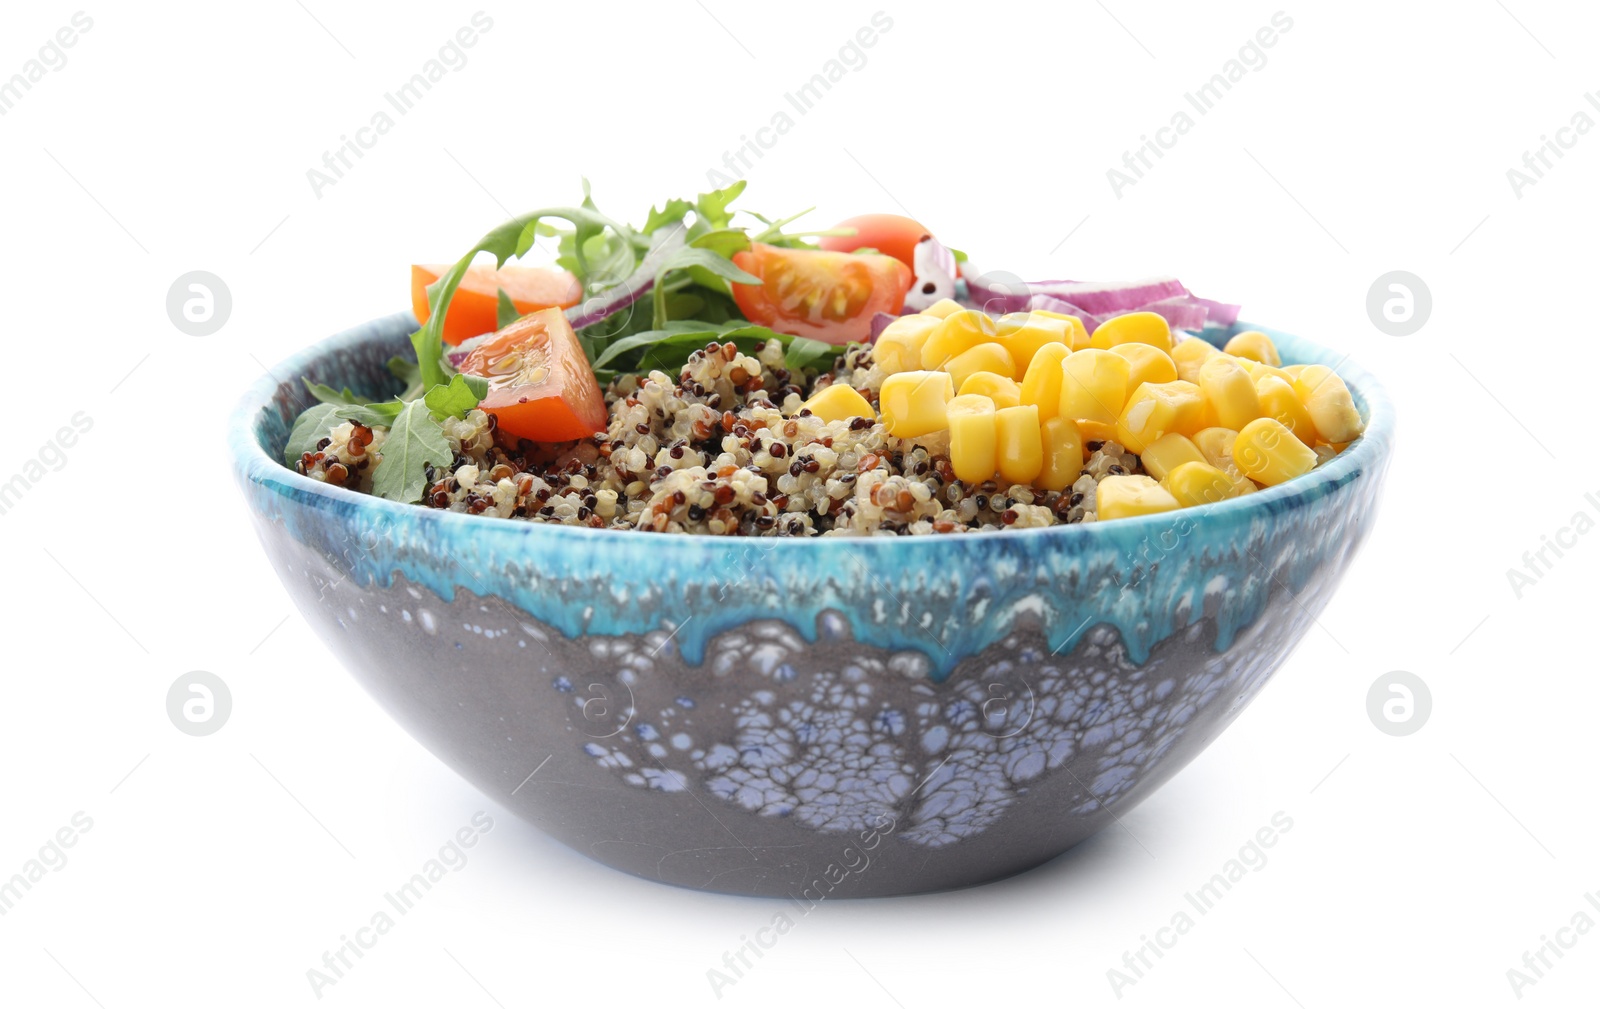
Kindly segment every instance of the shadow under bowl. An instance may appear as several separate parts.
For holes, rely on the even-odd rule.
[[[1245,328],[1268,331],[1287,362],[1337,365],[1368,424],[1366,434],[1330,463],[1293,482],[1202,509],[1104,523],[962,536],[778,539],[668,535],[547,525],[406,506],[302,478],[280,462],[292,420],[311,402],[299,376],[379,397],[399,391],[384,362],[409,350],[409,312],[350,329],[283,363],[247,393],[229,427],[233,463],[263,546],[300,611],[368,691],[411,734],[476,787],[561,841],[610,866],[650,879],[712,892],[815,899],[903,894],[967,886],[1007,876],[1049,860],[1128,811],[1199,754],[1259,691],[1321,611],[1372,523],[1394,436],[1393,409],[1372,376],[1311,342],[1249,323],[1206,334],[1215,342]]]

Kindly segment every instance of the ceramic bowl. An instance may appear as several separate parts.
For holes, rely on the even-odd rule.
[[[1337,354],[1268,328],[1287,362],[1337,365],[1368,422],[1367,433],[1329,464],[1291,483],[1199,510],[1080,526],[961,536],[798,539],[708,538],[551,526],[399,505],[302,478],[280,462],[291,421],[310,402],[299,376],[381,397],[397,392],[384,361],[409,351],[409,313],[355,327],[279,365],[247,394],[230,425],[232,459],[261,543],[301,612],[364,687],[420,742],[488,796],[589,857],[644,878],[703,890],[806,900],[903,894],[984,883],[1046,862],[1126,813],[1199,754],[1261,689],[1323,608],[1371,525],[1392,445],[1393,411],[1374,379]]]

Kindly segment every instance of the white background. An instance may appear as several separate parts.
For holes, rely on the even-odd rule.
[[[1505,172],[1587,105],[1597,14],[1544,0],[1286,6],[1293,30],[1139,182],[1116,197],[1105,176],[1280,9],[1272,3],[890,6],[893,29],[754,167],[744,205],[774,215],[816,205],[816,227],[862,211],[908,211],[983,265],[1028,277],[1115,278],[1174,272],[1201,295],[1244,302],[1247,316],[1346,350],[1384,380],[1401,413],[1401,436],[1379,524],[1319,625],[1227,734],[1153,798],[1077,850],[1028,875],[956,894],[822,905],[719,999],[729,1006],[940,1006],[1000,997],[1022,1004],[1116,1005],[1112,968],[1280,810],[1295,824],[1255,871],[1121,997],[1126,1005],[1512,1005],[1506,970],[1572,919],[1600,883],[1594,792],[1596,683],[1590,640],[1600,537],[1586,536],[1518,599],[1506,572],[1594,503],[1594,238],[1600,135],[1587,134],[1519,200]],[[69,857],[0,919],[0,1002],[20,1006],[298,1006],[318,1003],[305,974],[479,809],[495,819],[467,866],[430,892],[321,1002],[349,1006],[713,1005],[706,973],[777,908],[649,884],[596,865],[518,822],[414,744],[350,681],[294,611],[256,543],[224,462],[224,418],[238,394],[274,362],[336,330],[407,306],[408,263],[451,260],[509,211],[576,201],[585,174],[602,209],[640,224],[648,204],[708,188],[706,175],[881,8],[863,4],[743,5],[726,0],[484,6],[493,30],[339,182],[316,197],[305,175],[465,24],[479,5],[267,0],[250,4],[106,4],[56,70],[0,117],[0,257],[9,378],[1,480],[19,471],[81,409],[95,426],[0,522],[5,561],[0,877],[16,871],[78,810],[94,820]],[[191,739],[167,721],[167,687],[192,669],[214,671],[232,688],[233,717],[217,735]],[[1379,333],[1364,307],[1373,279],[1395,268],[1416,272],[1432,290],[1432,319],[1407,338]],[[163,304],[174,278],[202,268],[230,286],[233,316],[215,336],[180,334]],[[1365,713],[1369,685],[1400,668],[1430,685],[1432,719],[1404,739],[1379,733]],[[17,71],[79,8],[41,1],[0,14],[0,78]],[[1571,1006],[1600,986],[1600,935],[1589,933],[1522,997],[1528,1005]]]

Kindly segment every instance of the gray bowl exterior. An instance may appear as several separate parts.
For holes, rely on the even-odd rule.
[[[580,852],[640,877],[703,890],[801,900],[892,895],[978,884],[1046,862],[1123,815],[1201,752],[1258,691],[1317,617],[1371,525],[1391,446],[1393,413],[1374,380],[1345,361],[1339,366],[1369,423],[1367,434],[1329,464],[1292,483],[1202,509],[1096,525],[962,536],[753,540],[572,529],[401,506],[305,480],[279,463],[289,424],[309,400],[300,383],[263,381],[241,404],[230,434],[238,474],[263,546],[301,612],[368,691],[420,742],[488,795]],[[405,349],[414,321],[402,314],[342,334],[274,370],[383,396],[395,391],[383,362]],[[1288,362],[1336,364],[1338,359],[1304,340],[1270,330]]]

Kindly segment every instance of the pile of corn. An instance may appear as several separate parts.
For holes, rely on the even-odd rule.
[[[1320,365],[1284,365],[1268,335],[1250,330],[1233,336],[1221,352],[1197,337],[1174,341],[1168,322],[1157,313],[1139,312],[1113,317],[1089,334],[1077,317],[1044,311],[992,317],[947,300],[891,323],[876,340],[874,358],[884,377],[879,394],[880,418],[866,398],[842,382],[824,388],[805,403],[812,413],[827,421],[857,417],[881,421],[889,435],[913,439],[948,431],[950,462],[958,479],[974,485],[995,478],[1058,492],[1077,481],[1089,442],[1114,441],[1140,457],[1145,474],[1107,476],[1095,490],[1098,519],[1106,520],[1214,503],[1304,475],[1361,434],[1363,424],[1347,386],[1331,369]]]

